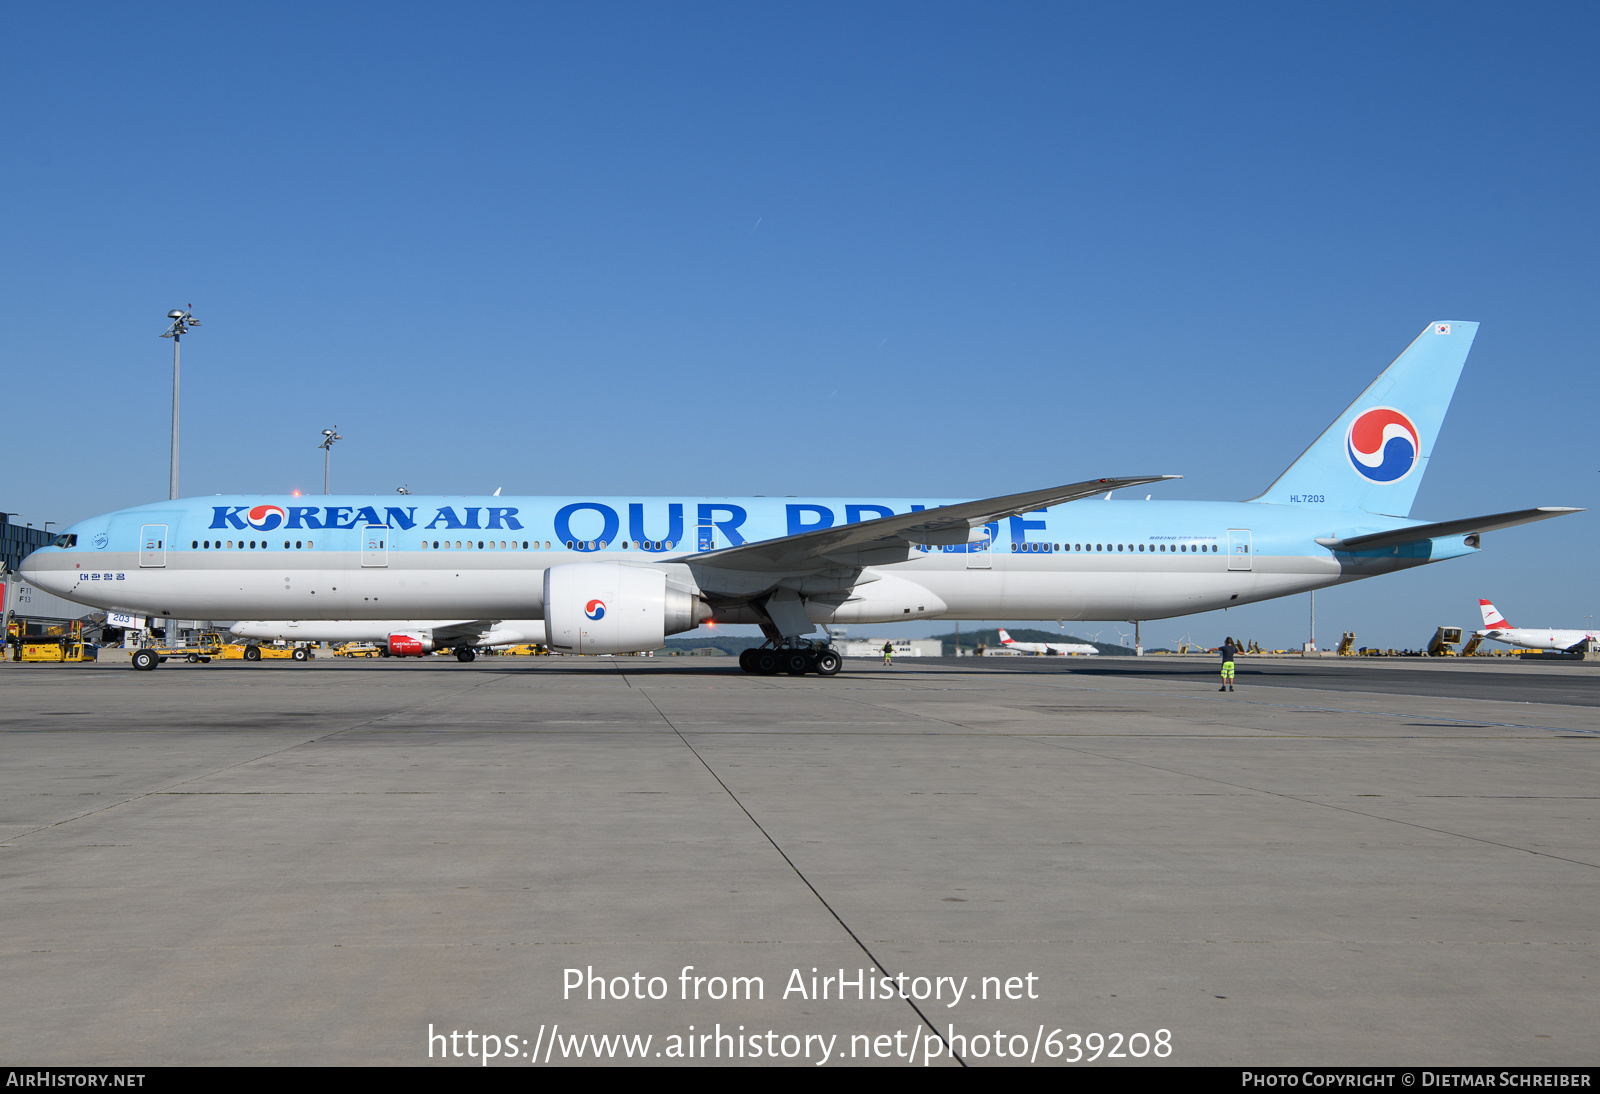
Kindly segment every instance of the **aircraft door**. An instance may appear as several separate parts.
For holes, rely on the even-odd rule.
[[[168,533],[168,525],[161,524],[157,525],[142,525],[140,533],[139,567],[164,567],[166,560],[166,541]]]
[[[1252,571],[1252,544],[1251,531],[1244,529],[1228,529],[1228,570],[1233,571]]]
[[[387,541],[391,528],[383,525],[368,525],[364,527],[362,544],[361,563],[362,567],[387,567]]]

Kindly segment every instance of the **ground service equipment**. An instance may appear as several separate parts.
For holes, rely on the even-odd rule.
[[[1462,633],[1461,628],[1447,627],[1437,627],[1435,634],[1430,641],[1427,648],[1427,655],[1435,657],[1446,656],[1456,656],[1454,646],[1460,643]]]

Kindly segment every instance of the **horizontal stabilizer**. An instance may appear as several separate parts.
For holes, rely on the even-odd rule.
[[[1471,534],[1497,530],[1583,511],[1579,508],[1563,507],[1541,507],[1532,509],[1416,526],[1341,539],[1319,537],[1316,541],[1319,545],[1338,551],[1365,551],[1428,539]]]

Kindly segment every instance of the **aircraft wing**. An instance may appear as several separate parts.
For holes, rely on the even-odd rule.
[[[475,638],[491,630],[499,621],[495,620],[474,620],[433,627],[432,633],[435,644],[443,648],[455,640],[466,638]]]
[[[1100,479],[884,517],[681,557],[673,560],[723,569],[776,573],[807,573],[833,564],[858,565],[874,550],[905,548],[915,545],[951,545],[968,543],[972,529],[997,520],[1123,488],[1182,477],[1173,475],[1151,475]]]
[[[1415,526],[1342,539],[1332,538],[1317,538],[1318,544],[1336,551],[1364,551],[1427,539],[1473,534],[1501,529],[1583,511],[1579,508],[1563,507],[1542,507],[1531,509]]]

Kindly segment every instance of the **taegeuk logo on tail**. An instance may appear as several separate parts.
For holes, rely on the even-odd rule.
[[[1374,407],[1359,414],[1350,425],[1347,436],[1347,452],[1351,465],[1360,476],[1374,483],[1387,484],[1401,480],[1413,470],[1420,451],[1419,432],[1406,414],[1392,407]]]

